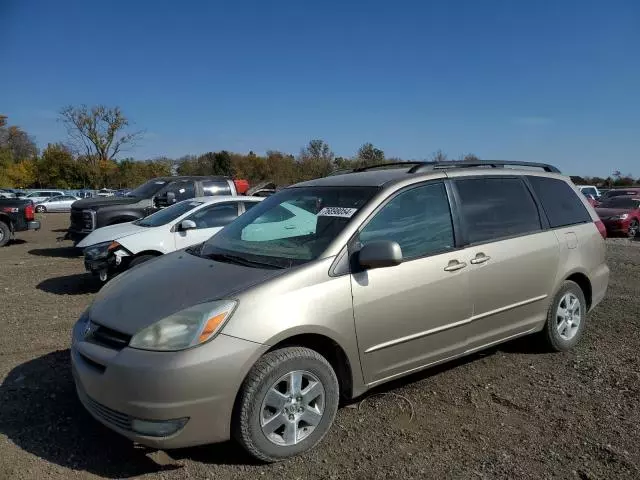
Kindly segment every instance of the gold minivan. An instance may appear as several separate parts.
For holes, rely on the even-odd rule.
[[[159,448],[175,448],[235,439],[253,455],[265,461],[277,461],[306,451],[320,442],[333,422],[340,399],[351,399],[382,383],[530,333],[552,351],[565,351],[577,344],[585,329],[588,314],[604,297],[610,273],[605,262],[604,225],[574,185],[551,165],[510,162],[414,162],[364,169],[293,185],[257,204],[246,204],[247,212],[205,243],[144,263],[107,283],[74,327],[71,349],[73,372],[80,399],[89,412],[105,425],[140,443]]]

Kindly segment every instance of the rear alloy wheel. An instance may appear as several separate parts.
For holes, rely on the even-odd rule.
[[[632,219],[629,225],[628,230],[628,237],[632,239],[636,238],[639,235],[640,231],[640,225],[637,219]]]
[[[546,344],[552,351],[568,351],[576,345],[584,330],[586,322],[587,305],[583,292],[579,285],[572,281],[565,281],[556,295],[548,310],[546,325],[542,333]]]
[[[40,205],[35,208],[35,211],[39,213],[43,213],[46,212],[46,208],[44,206]]]
[[[337,410],[339,399],[339,385],[334,370],[325,358],[313,350],[302,347],[290,347],[266,353],[254,366],[245,380],[240,393],[233,424],[233,435],[249,453],[262,461],[271,462],[282,460],[305,452],[317,445],[329,430]]]

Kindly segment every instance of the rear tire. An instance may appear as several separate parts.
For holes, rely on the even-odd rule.
[[[628,238],[633,239],[637,237],[640,233],[640,225],[637,219],[632,219],[629,225],[628,232],[627,231]]]
[[[1,221],[0,222],[0,247],[5,246],[9,241],[11,236],[11,232],[9,227],[5,222]]]
[[[328,431],[335,417],[339,401],[339,385],[335,372],[327,360],[314,350],[302,347],[289,347],[268,352],[256,362],[243,383],[238,397],[232,425],[233,436],[253,457],[266,462],[276,462],[305,452],[316,446]]]
[[[583,291],[577,283],[567,280],[562,285],[556,295],[548,310],[546,323],[541,335],[546,346],[550,351],[561,352],[568,351],[576,345],[583,334],[586,323],[587,305]]]

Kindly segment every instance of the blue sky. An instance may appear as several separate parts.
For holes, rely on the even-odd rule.
[[[640,1],[541,0],[537,1],[482,0],[432,1],[213,1],[95,1],[0,0],[0,111],[35,136],[40,146],[66,138],[55,114],[64,104],[118,104],[147,136],[131,154],[139,159],[162,155],[174,156],[223,149],[241,152],[275,149],[296,153],[312,138],[324,138],[338,155],[352,156],[362,143],[370,141],[391,156],[421,160],[439,148],[453,157],[470,151],[483,158],[547,161],[572,174],[609,175],[614,169],[640,176]]]

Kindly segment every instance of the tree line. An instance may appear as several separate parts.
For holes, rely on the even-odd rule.
[[[272,149],[262,156],[251,152],[246,154],[230,152],[225,150],[208,152],[200,155],[186,155],[176,159],[163,157],[140,161],[123,155],[143,136],[144,131],[134,130],[132,124],[119,107],[93,106],[65,106],[59,113],[59,120],[67,129],[67,138],[63,141],[49,144],[40,152],[34,138],[18,126],[10,125],[7,117],[0,114],[0,187],[77,189],[86,188],[132,188],[153,177],[176,175],[223,175],[247,179],[252,185],[266,180],[281,186],[324,176],[336,171],[403,160],[397,157],[387,158],[383,150],[370,143],[364,143],[352,157],[336,156],[326,141],[319,139],[312,140],[295,155]],[[613,177],[606,179],[590,179],[578,177],[586,183],[611,186],[633,184],[634,180],[614,171]],[[450,160],[471,161],[480,160],[474,154],[468,154],[452,159],[439,149],[426,160]]]

